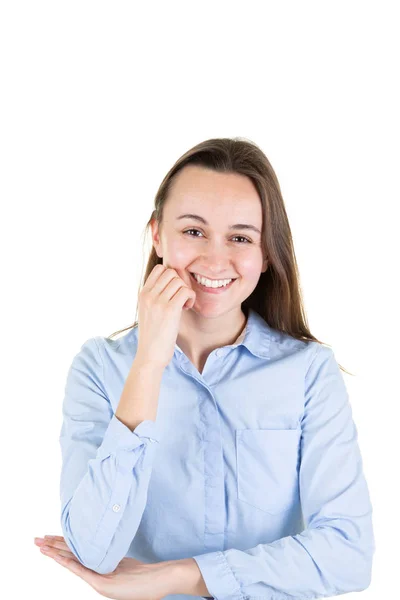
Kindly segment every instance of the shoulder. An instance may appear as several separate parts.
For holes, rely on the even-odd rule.
[[[135,353],[137,345],[137,327],[131,329],[123,336],[117,339],[113,339],[108,337],[99,335],[88,338],[83,342],[73,356],[72,366],[82,366],[97,365],[101,367],[110,359],[116,358],[119,356],[128,355],[133,357]]]
[[[321,377],[334,374],[337,376],[340,371],[334,352],[331,347],[317,341],[311,340],[300,340],[282,332],[275,332],[275,339],[270,349],[271,359],[289,361],[287,364],[296,368],[296,371],[300,372],[304,381],[309,382]]]
[[[138,328],[137,326],[130,329],[123,335],[116,339],[99,335],[92,338],[85,342],[93,352],[97,353],[98,360],[104,365],[110,362],[117,362],[125,357],[132,361],[137,351],[138,333]]]
[[[294,337],[284,332],[273,329],[273,340],[270,347],[270,351],[271,359],[285,359],[286,357],[290,357],[300,360],[306,372],[318,354],[318,356],[324,355],[325,350],[331,351],[328,349],[319,342],[312,340],[302,340]]]

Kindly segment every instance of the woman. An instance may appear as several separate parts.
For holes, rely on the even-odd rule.
[[[107,597],[139,599],[203,596],[224,600],[287,597],[316,598],[363,590],[369,586],[375,545],[372,524],[372,510],[348,394],[332,349],[309,333],[303,306],[292,237],[278,180],[264,152],[246,139],[207,139],[184,154],[164,178],[155,199],[155,208],[146,227],[151,227],[152,248],[138,299],[138,322],[105,338],[99,336],[87,340],[73,360],[67,379],[60,439],[63,459],[61,478],[61,523],[64,536],[52,541],[50,554]],[[116,341],[112,337],[128,329],[128,333]]]

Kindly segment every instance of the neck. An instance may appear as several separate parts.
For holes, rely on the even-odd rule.
[[[206,318],[192,310],[186,311],[182,313],[180,329],[177,339],[177,344],[190,360],[193,364],[198,365],[205,364],[207,357],[214,349],[234,343],[245,327],[247,320],[247,315],[240,306],[238,311],[232,311],[217,318]]]

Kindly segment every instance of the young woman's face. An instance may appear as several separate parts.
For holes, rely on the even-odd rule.
[[[164,208],[163,223],[159,232],[156,220],[151,222],[153,243],[159,257],[162,257],[164,266],[174,268],[178,274],[196,293],[196,301],[192,310],[206,316],[216,316],[238,307],[254,291],[262,272],[267,270],[267,261],[263,259],[261,243],[262,217],[261,201],[251,180],[243,175],[219,173],[198,166],[188,165],[178,175]],[[220,289],[219,293],[210,292],[193,278],[191,272],[213,280],[236,279],[229,286]],[[199,217],[181,217],[188,214]]]

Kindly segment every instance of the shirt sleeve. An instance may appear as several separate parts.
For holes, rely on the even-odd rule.
[[[299,480],[300,498],[305,527],[304,531],[244,551],[231,549],[194,556],[209,591],[216,600],[242,600],[259,597],[268,600],[322,598],[366,589],[370,583],[375,542],[372,521],[372,508],[358,443],[358,434],[343,377],[332,350],[328,347],[319,344],[307,373],[305,381],[305,406],[301,422],[302,429],[300,447]]]
[[[68,372],[62,409],[63,419],[59,441],[61,447],[62,463],[60,482],[61,524],[64,538],[71,551],[84,566],[102,574],[113,572],[126,554],[139,526],[147,500],[148,486],[159,435],[157,423],[151,420],[143,420],[133,432],[118,419],[114,414],[104,386],[103,367],[96,337],[85,342],[73,360]]]

